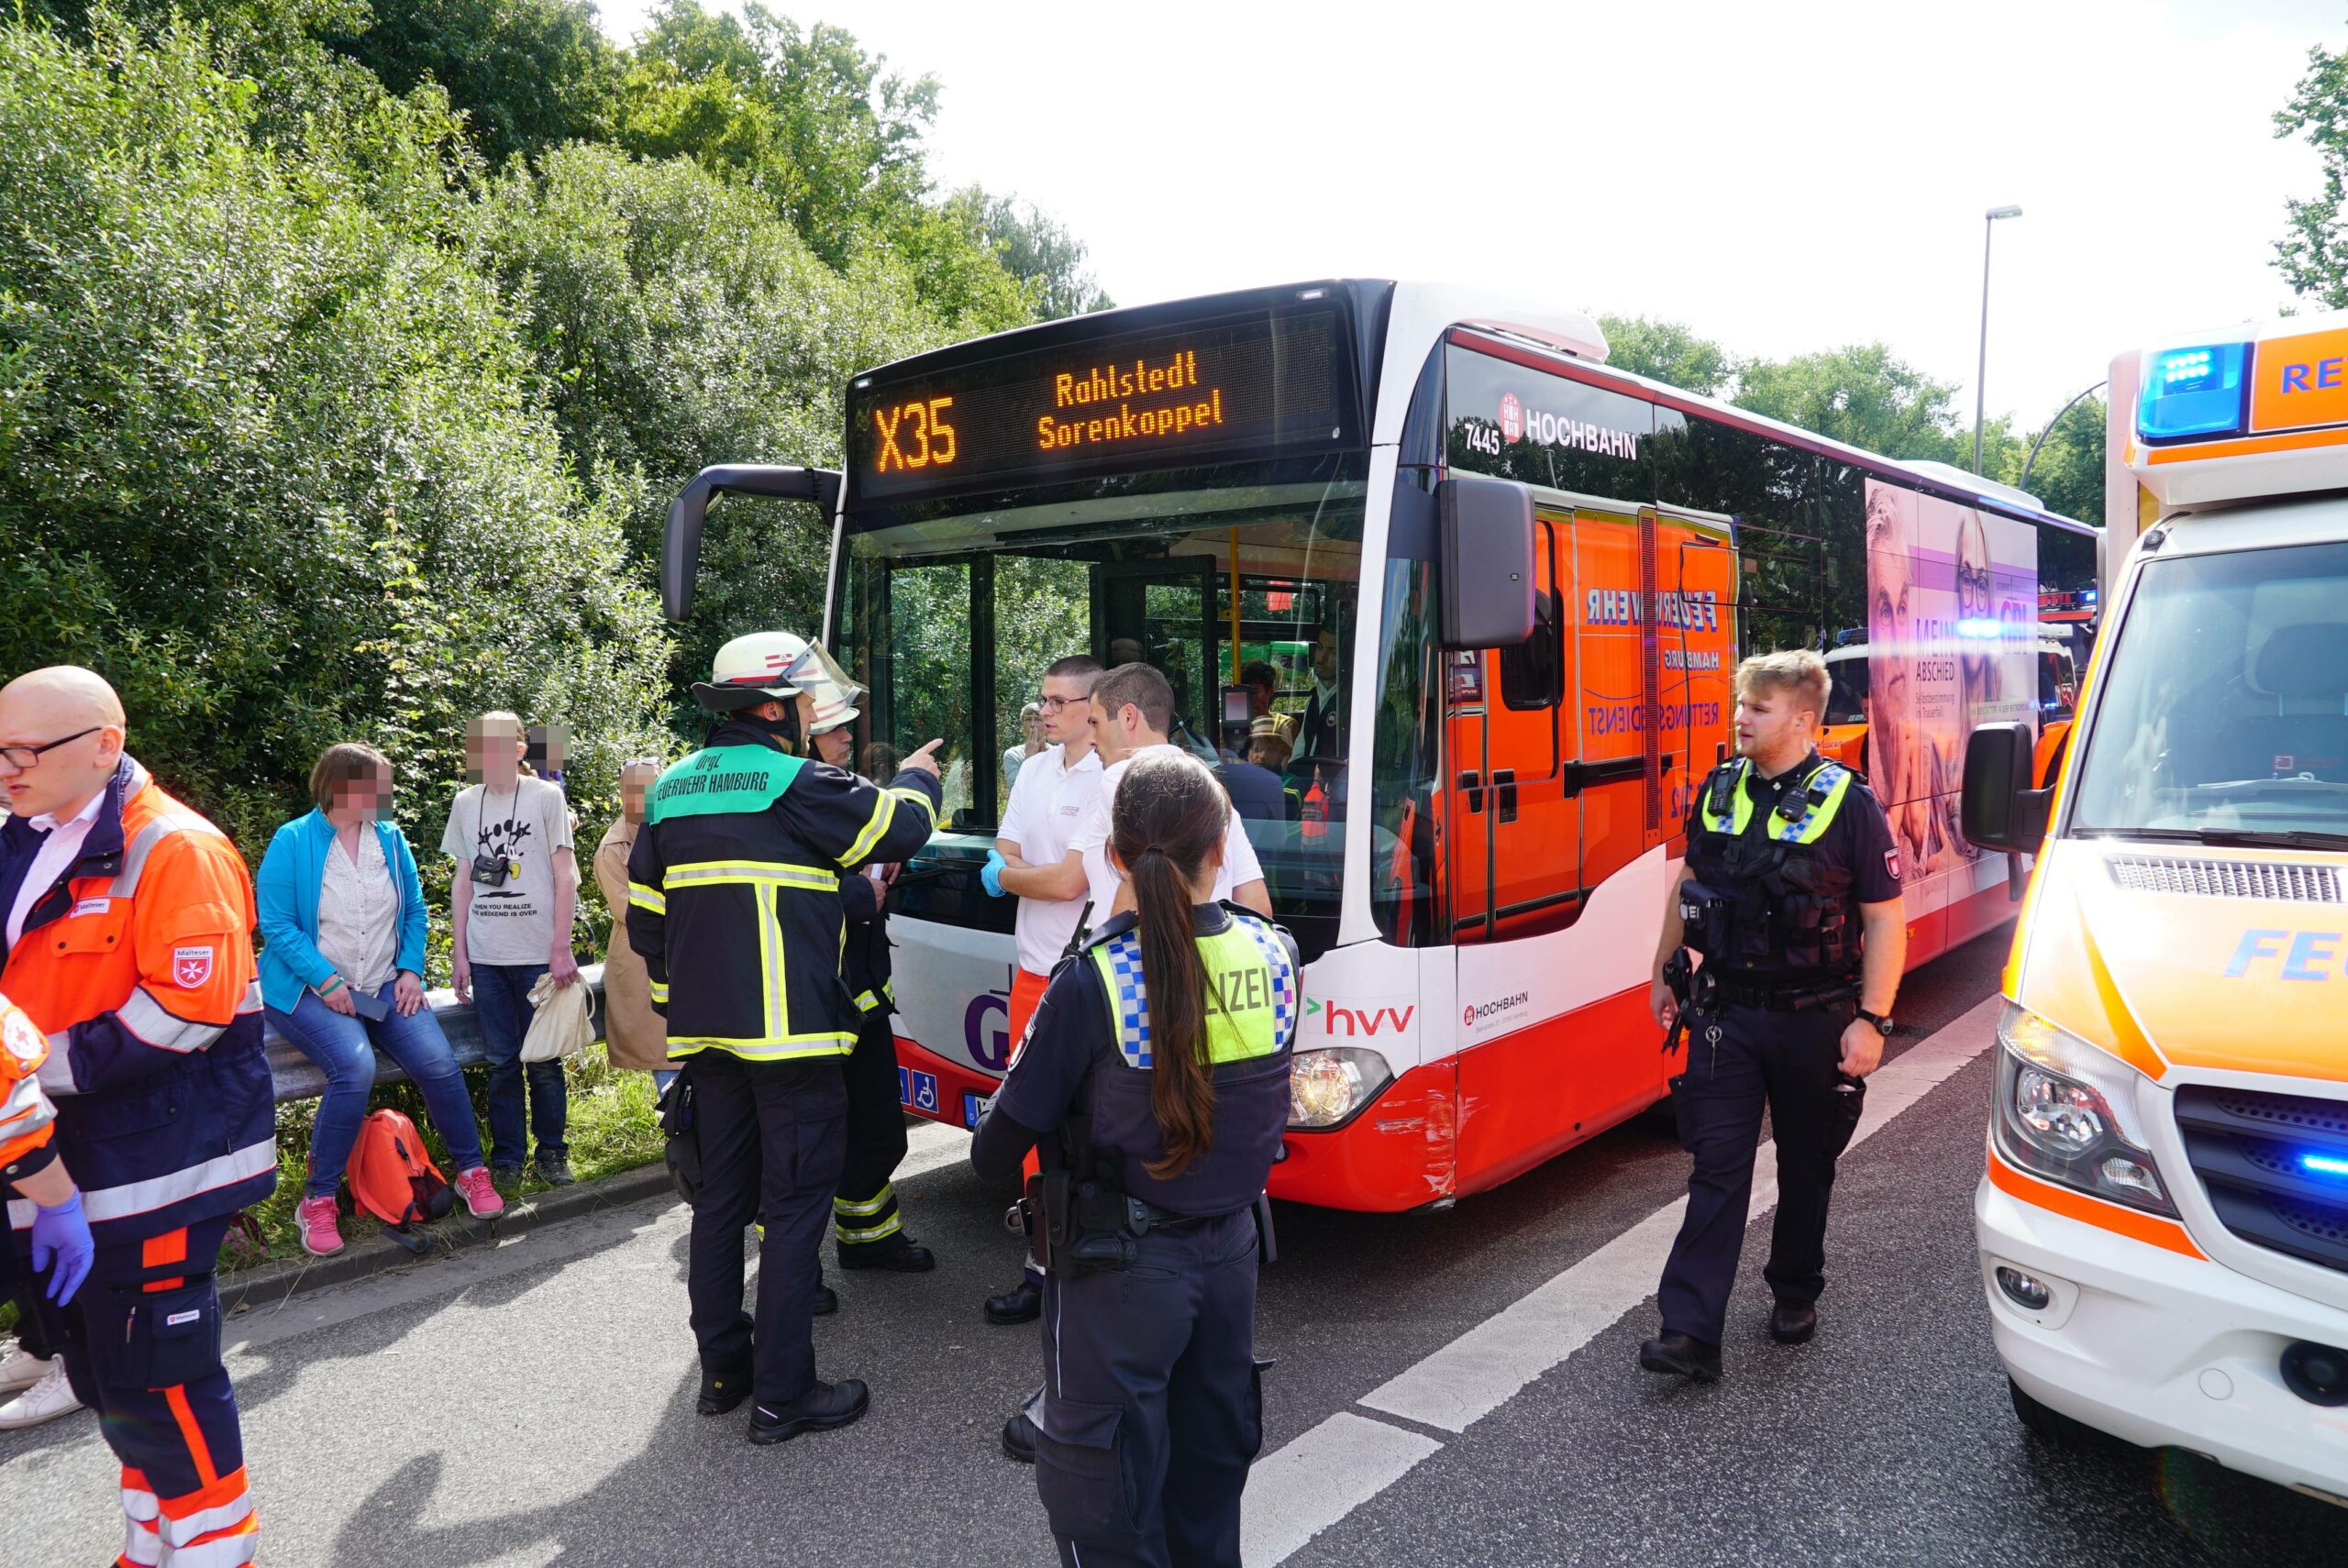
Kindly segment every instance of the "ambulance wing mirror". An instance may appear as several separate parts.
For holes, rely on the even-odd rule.
[[[1961,826],[1964,837],[1981,849],[2027,855],[2038,852],[2047,829],[2053,790],[2032,789],[2033,738],[2027,723],[2010,722],[1980,724],[1972,731],[1966,752],[1961,801]]]
[[[1445,648],[1468,649],[1519,646],[1532,637],[1535,627],[1535,534],[1532,491],[1522,482],[1463,475],[1443,480],[1436,485],[1440,536],[1440,636]]]
[[[700,471],[672,503],[664,529],[660,559],[660,587],[664,613],[670,621],[685,621],[692,602],[705,516],[710,501],[724,492],[814,502],[826,517],[836,511],[843,480],[839,471],[783,465],[714,465]]]

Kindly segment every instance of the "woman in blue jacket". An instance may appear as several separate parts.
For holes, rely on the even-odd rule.
[[[448,1041],[426,1001],[422,979],[426,928],[426,908],[412,851],[402,831],[387,819],[392,790],[392,765],[367,745],[342,743],[322,753],[310,778],[316,809],[277,830],[256,878],[259,929],[265,944],[258,963],[267,1020],[323,1070],[328,1086],[316,1110],[307,1181],[296,1218],[304,1248],[320,1256],[340,1250],[334,1196],[366,1114],[378,1047],[390,1054],[419,1088],[457,1168],[452,1185],[474,1216],[490,1217],[504,1208],[485,1167],[471,1100]]]

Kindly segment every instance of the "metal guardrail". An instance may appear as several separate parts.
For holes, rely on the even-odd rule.
[[[267,1049],[277,1104],[321,1096],[327,1085],[323,1072],[291,1043],[265,1024]],[[487,1061],[474,1007],[458,1002],[449,988],[427,991],[427,1002],[444,1031],[460,1066],[483,1065]],[[592,986],[596,1000],[594,1018],[595,1039],[604,1039],[603,966],[598,964],[581,966],[581,982]],[[375,1080],[378,1085],[406,1080],[407,1075],[393,1058],[378,1051]]]

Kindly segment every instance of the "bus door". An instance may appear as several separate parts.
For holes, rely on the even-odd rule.
[[[1174,691],[1177,723],[1172,741],[1196,751],[1195,739],[1212,747],[1215,728],[1223,628],[1218,617],[1218,574],[1213,555],[1102,564],[1093,579],[1092,626],[1095,656],[1108,668],[1133,661],[1148,662],[1166,675]]]
[[[1571,593],[1571,514],[1536,513],[1536,615],[1534,635],[1519,648],[1456,651],[1445,656],[1447,752],[1450,761],[1445,815],[1450,927],[1455,944],[1488,943],[1569,924],[1578,909],[1579,885],[1575,874],[1579,833],[1578,806],[1562,787],[1560,738],[1569,645],[1563,633],[1565,602]]]

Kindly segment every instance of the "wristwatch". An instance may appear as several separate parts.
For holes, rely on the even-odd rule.
[[[1856,1016],[1876,1028],[1882,1036],[1888,1038],[1893,1033],[1895,1026],[1891,1016],[1875,1014],[1862,1008],[1856,1010]]]

